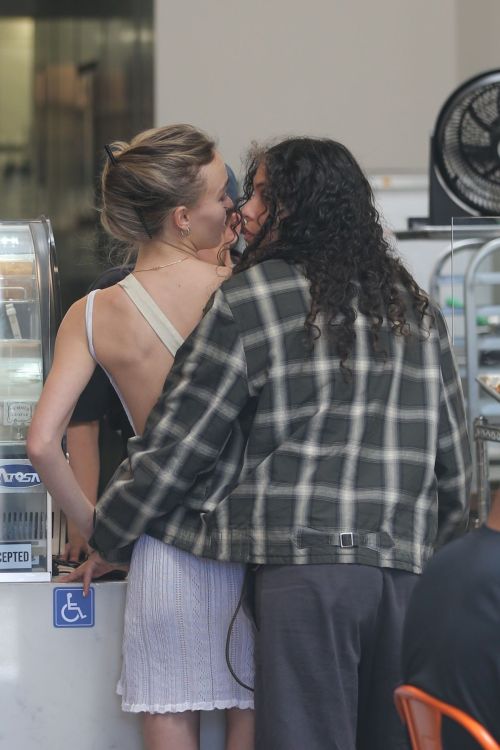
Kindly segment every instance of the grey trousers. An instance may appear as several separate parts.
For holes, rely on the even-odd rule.
[[[256,750],[410,750],[407,736],[393,703],[393,690],[400,681],[400,653],[402,629],[407,603],[418,576],[402,571],[350,564],[327,565],[261,566],[255,574],[254,608],[256,625],[256,671],[255,694],[256,722]]]

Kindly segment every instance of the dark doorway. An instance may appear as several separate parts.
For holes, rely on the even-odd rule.
[[[43,214],[52,220],[59,262],[64,309],[86,292],[89,285],[108,262],[108,246],[98,228],[98,176],[103,160],[103,145],[114,140],[128,140],[137,132],[153,125],[153,0],[104,0],[80,2],[76,0],[17,0],[13,2],[2,0],[0,15],[0,121],[0,219],[27,219]]]

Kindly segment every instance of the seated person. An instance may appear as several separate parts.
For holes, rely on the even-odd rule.
[[[500,493],[497,492],[485,525],[448,544],[431,559],[413,593],[406,618],[402,654],[404,682],[422,689],[435,697],[464,711],[485,727],[500,744]],[[478,745],[466,731],[450,720],[443,720],[443,750],[477,750]]]

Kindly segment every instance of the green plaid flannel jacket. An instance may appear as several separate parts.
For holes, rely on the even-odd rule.
[[[268,260],[229,279],[215,295],[211,308],[179,351],[160,398],[148,420],[144,434],[129,441],[129,459],[122,464],[98,504],[96,524],[90,543],[109,561],[129,561],[135,539],[144,533],[199,555],[229,561],[276,564],[357,563],[420,572],[435,546],[463,531],[467,519],[471,464],[462,391],[443,316],[432,304],[434,322],[423,335],[414,324],[411,337],[395,336],[384,323],[377,352],[371,348],[367,318],[357,312],[355,348],[349,361],[352,377],[344,377],[335,348],[324,334],[311,345],[303,327],[310,304],[309,284],[299,268],[280,260]],[[413,320],[408,299],[408,318]]]

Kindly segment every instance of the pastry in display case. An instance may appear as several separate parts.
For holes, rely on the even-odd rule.
[[[485,391],[495,399],[500,401],[500,373],[491,374],[481,375],[477,376],[476,380],[482,387]]]
[[[0,581],[39,580],[50,580],[51,572],[52,511],[50,498],[26,455],[26,435],[46,376],[50,367],[56,330],[60,317],[56,258],[50,223],[44,218],[35,221],[23,222],[0,222]]]

